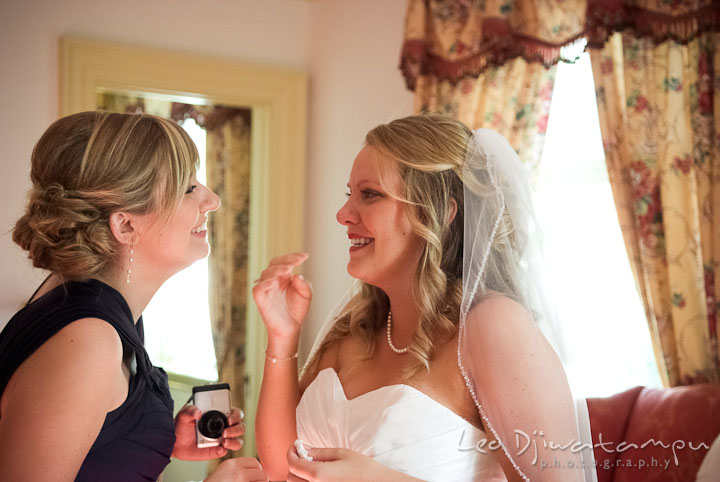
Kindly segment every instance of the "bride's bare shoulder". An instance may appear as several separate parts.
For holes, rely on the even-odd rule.
[[[512,348],[518,349],[522,346],[536,346],[543,345],[543,337],[530,311],[521,303],[507,296],[497,294],[493,294],[484,298],[471,308],[467,316],[466,327],[466,339],[478,349],[488,353],[501,353],[505,350]]]
[[[342,378],[343,374],[366,358],[367,347],[359,340],[355,336],[347,335],[340,339],[332,341],[320,355],[319,359],[302,374],[299,385],[301,393],[308,387],[321,371],[327,368],[333,368],[338,375]]]
[[[320,354],[319,359],[302,374],[299,381],[300,392],[303,393],[305,390],[317,376],[319,372],[327,368],[332,368],[338,371],[339,369],[340,347],[343,341],[344,340],[338,340],[333,342]]]
[[[500,293],[493,292],[486,295],[469,310],[467,317],[468,326],[471,328],[475,326],[487,329],[497,326],[504,326],[513,325],[518,327],[529,324],[534,325],[531,313],[521,303],[510,297]]]

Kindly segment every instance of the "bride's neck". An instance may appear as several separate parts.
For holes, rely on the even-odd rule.
[[[390,304],[392,313],[392,335],[394,343],[399,346],[406,346],[411,341],[418,326],[420,313],[416,301],[409,291],[404,293],[400,292],[389,295]]]

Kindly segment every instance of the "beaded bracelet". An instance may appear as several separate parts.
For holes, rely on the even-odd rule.
[[[287,361],[291,361],[296,359],[298,358],[298,354],[297,352],[292,356],[284,358],[277,358],[270,355],[265,350],[265,355],[268,360],[272,363],[275,364],[279,362]]]

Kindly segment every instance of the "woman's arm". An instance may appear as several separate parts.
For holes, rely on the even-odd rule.
[[[263,470],[259,462],[253,458],[240,457],[228,459],[223,461],[214,472],[207,477],[204,482],[267,482],[269,479],[267,475]]]
[[[312,461],[301,459],[297,454],[295,448],[291,447],[287,453],[288,464],[290,472],[287,477],[287,482],[374,482],[378,481],[389,482],[422,482],[422,480],[391,469],[360,453],[351,450],[338,448],[330,448],[310,449],[307,454],[312,457]]]
[[[293,269],[308,258],[305,253],[294,253],[273,259],[263,272],[253,288],[253,295],[268,333],[268,344],[256,420],[256,443],[259,457],[271,480],[283,479],[287,473],[286,451],[297,437],[295,413],[300,397],[298,378],[297,355],[301,326],[307,314],[312,296],[310,285],[301,276],[292,274]]]
[[[0,480],[41,481],[45,482],[74,480],[84,459],[99,433],[104,422],[106,413],[122,405],[127,395],[128,384],[122,370],[122,345],[116,330],[105,321],[87,317],[67,325],[31,355],[15,372],[2,395],[0,408]]]
[[[493,474],[493,477],[486,482],[523,482],[521,475],[515,470],[510,460],[502,450],[493,450],[491,453],[499,463],[503,473]],[[486,422],[482,419],[482,426],[489,441],[488,446],[497,447],[498,442],[496,438],[489,429]]]
[[[578,480],[579,455],[569,448],[552,450],[547,447],[567,446],[578,441],[573,400],[562,364],[528,312],[519,303],[502,296],[495,296],[481,302],[468,314],[467,327],[470,343],[463,350],[463,357],[468,361],[480,403],[512,459],[532,481],[574,482]],[[504,464],[509,481],[519,480],[517,472],[510,464]],[[500,450],[500,457],[508,457]]]
[[[284,480],[288,470],[285,455],[288,448],[293,444],[297,437],[295,412],[300,399],[297,359],[288,360],[297,350],[299,336],[286,339],[269,339],[267,353],[279,360],[275,364],[266,356],[256,418],[256,442],[259,457],[271,480]]]

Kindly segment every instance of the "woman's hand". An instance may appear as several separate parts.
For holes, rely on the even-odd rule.
[[[386,481],[415,481],[419,480],[392,470],[375,461],[371,458],[358,452],[346,449],[332,448],[311,449],[307,451],[314,461],[308,461],[299,457],[294,446],[291,446],[287,453],[289,472],[286,482],[364,482],[381,480]]]
[[[291,338],[299,333],[300,327],[308,312],[312,295],[310,284],[300,275],[293,275],[292,270],[304,262],[308,257],[308,253],[292,253],[282,256],[273,258],[267,268],[261,273],[252,290],[254,298],[270,338]]]
[[[196,421],[201,419],[202,413],[200,409],[192,405],[185,405],[178,413],[175,419],[175,428],[176,440],[173,451],[172,456],[178,459],[192,461],[213,459],[224,456],[228,450],[240,450],[243,444],[242,437],[246,426],[241,422],[244,415],[240,409],[233,407],[228,420],[228,426],[223,432],[220,446],[212,447],[198,448],[195,429]]]
[[[255,458],[242,458],[230,459],[223,461],[218,467],[204,482],[266,482],[269,480],[267,475],[263,470],[260,464]]]

